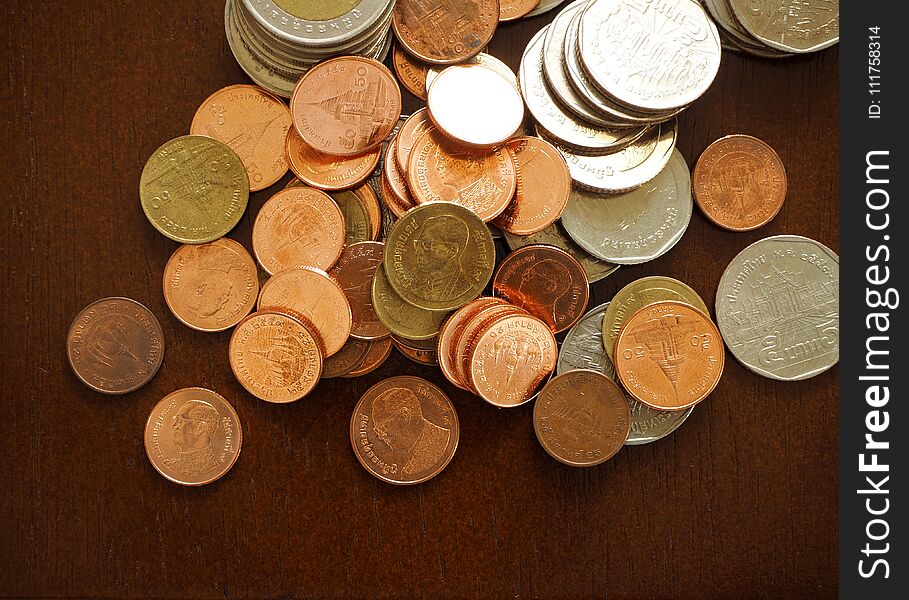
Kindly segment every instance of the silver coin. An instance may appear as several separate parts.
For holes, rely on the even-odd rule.
[[[643,128],[600,128],[582,122],[560,109],[547,87],[542,73],[543,51],[543,43],[548,26],[537,33],[530,41],[521,60],[519,81],[522,94],[534,120],[562,145],[588,152],[600,152],[613,151],[625,147],[643,134]]]
[[[392,0],[347,0],[343,2],[322,2],[314,3],[310,0],[241,0],[246,10],[253,15],[259,24],[275,36],[288,42],[316,46],[340,46],[349,41],[357,38],[370,29],[388,10]],[[309,18],[301,18],[302,14]]]
[[[273,93],[286,98],[290,98],[297,80],[284,75],[272,68],[253,52],[248,43],[241,35],[232,13],[232,4],[229,0],[225,5],[225,27],[228,44],[235,59],[241,68],[256,84]]]
[[[542,230],[527,236],[517,236],[507,232],[503,233],[506,243],[512,251],[524,246],[534,244],[545,244],[555,246],[564,250],[577,260],[583,267],[587,277],[588,283],[593,283],[602,279],[613,273],[618,269],[619,265],[596,259],[586,252],[579,246],[564,232],[563,227],[557,222]]]
[[[527,14],[524,18],[536,16],[549,11],[557,7],[566,0],[540,0],[536,7]]]
[[[728,6],[737,21],[750,35],[772,48],[786,52],[801,53],[817,51],[828,47],[838,42],[839,28],[839,0],[802,0],[795,2],[788,0],[762,0],[758,2],[728,2]]]
[[[606,197],[573,189],[561,219],[566,231],[577,244],[597,258],[619,264],[637,264],[655,259],[669,251],[681,238],[688,226],[693,210],[689,169],[680,153],[676,150],[665,169],[655,178],[644,186],[623,194]]]
[[[618,383],[613,363],[605,351],[602,337],[603,319],[609,304],[608,302],[589,310],[574,327],[569,330],[560,348],[557,363],[557,374],[577,369],[587,369],[601,372]],[[626,394],[632,417],[630,432],[625,445],[639,445],[653,442],[665,437],[677,429],[691,414],[693,407],[680,411],[660,411],[647,406]]]
[[[516,74],[508,65],[499,59],[487,53],[480,53],[470,59],[458,64],[479,64],[486,67],[502,76],[511,83],[520,91]],[[426,89],[428,91],[436,77],[449,66],[432,67],[427,71],[426,82]]]
[[[644,2],[629,0],[591,0],[580,19],[578,41],[581,61],[595,86],[623,104],[645,111],[667,111],[690,104],[704,93],[715,78],[721,60],[721,48],[718,30],[697,2],[673,0],[651,0]]]
[[[748,246],[733,259],[722,276],[718,287],[715,307],[718,325],[725,343],[734,356],[751,371],[770,378],[787,381],[805,379],[826,371],[839,360],[839,260],[837,255],[824,245],[805,237],[793,235],[780,235],[762,239]]]

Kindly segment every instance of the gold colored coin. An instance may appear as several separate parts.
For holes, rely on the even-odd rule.
[[[359,196],[352,189],[338,192],[330,192],[330,195],[340,209],[344,217],[345,227],[345,244],[349,245],[360,242],[372,240],[372,228],[369,216]]]
[[[377,270],[373,279],[372,290],[372,300],[373,306],[380,321],[394,334],[412,340],[423,340],[435,337],[438,333],[442,323],[448,315],[448,311],[432,311],[417,307],[404,301],[394,290],[389,283],[384,269],[381,265]]]
[[[363,0],[274,0],[274,4],[289,14],[305,21],[330,21],[347,14],[360,4]]]

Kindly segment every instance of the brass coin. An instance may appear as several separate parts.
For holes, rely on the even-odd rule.
[[[240,220],[248,204],[249,184],[245,167],[237,154],[223,142],[204,136],[189,135],[176,138],[165,143],[157,149],[147,161],[140,178],[139,193],[143,210],[153,226],[166,237],[182,243],[205,243],[226,235]]]
[[[383,265],[376,270],[372,283],[372,304],[379,319],[392,333],[402,337],[414,340],[420,340],[434,338],[438,333],[442,323],[448,315],[448,311],[435,311],[423,309],[406,302],[396,293],[389,283]]]
[[[366,212],[370,226],[370,240],[374,241],[379,239],[380,235],[383,218],[381,205],[375,191],[370,185],[364,183],[353,190],[358,197]]]
[[[330,192],[329,194],[341,210],[344,217],[345,227],[345,244],[348,245],[371,240],[372,234],[372,227],[365,207],[356,192],[349,190]]]

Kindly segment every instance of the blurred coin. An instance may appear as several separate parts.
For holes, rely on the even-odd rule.
[[[384,268],[380,265],[371,281],[371,301],[380,322],[389,330],[396,335],[414,340],[434,338],[438,334],[442,321],[447,317],[448,311],[436,311],[423,309],[406,302],[396,293],[389,283]]]
[[[589,284],[600,280],[613,273],[620,266],[599,260],[589,254],[576,244],[565,232],[559,221],[538,232],[527,236],[518,236],[505,232],[504,236],[508,246],[512,250],[531,244],[545,244],[555,246],[567,252],[581,264],[585,271]]]
[[[386,337],[391,333],[377,315],[373,304],[372,295],[373,278],[383,259],[384,244],[380,242],[367,241],[346,246],[336,264],[329,273],[338,283],[349,300],[353,319],[350,335],[357,338],[372,340]]]
[[[366,355],[371,346],[371,342],[367,340],[362,340],[351,337],[339,351],[330,357],[325,358],[322,378],[329,378],[340,377],[346,375],[359,365]]]
[[[427,94],[427,82],[426,78],[429,67],[426,63],[423,63],[412,57],[402,50],[400,46],[396,45],[394,46],[392,63],[398,78],[398,79],[407,91],[421,100],[426,100]]]
[[[515,194],[508,206],[493,222],[504,231],[518,235],[529,235],[540,231],[552,225],[560,216],[567,202],[571,188],[571,178],[566,161],[556,148],[544,140],[534,137],[520,137],[508,141],[506,147],[512,154],[517,175],[517,186]]]
[[[565,0],[539,0],[537,6],[528,13],[525,17],[531,17],[539,15],[549,11],[555,8],[561,4]]]
[[[499,21],[504,22],[516,20],[526,15],[536,7],[540,0],[500,0],[500,6]]]
[[[729,2],[729,6],[735,18],[750,34],[767,45],[780,51],[802,53],[820,50],[837,43],[839,38],[839,0],[805,0],[795,3],[784,0],[764,0],[757,6],[753,6],[749,3]]]
[[[497,26],[499,14],[498,0],[438,0],[434,2],[426,2],[419,0],[401,0],[396,3],[394,10],[393,28],[399,42],[411,54],[427,63],[440,64],[450,64],[462,62],[480,52],[491,40]]]
[[[359,196],[350,190],[343,190],[329,193],[343,214],[345,226],[345,244],[349,245],[370,240],[372,236],[372,227],[365,207],[360,200]]]
[[[392,347],[392,340],[388,337],[370,341],[367,352],[358,364],[348,373],[341,377],[349,378],[360,377],[368,374],[376,370],[383,365],[391,353]]]
[[[395,163],[399,169],[399,173],[406,173],[408,168],[409,160],[413,147],[422,134],[434,127],[430,119],[426,108],[421,108],[412,114],[402,125],[398,133],[395,137],[393,146]]]
[[[396,349],[406,358],[415,363],[425,366],[438,366],[438,356],[435,348],[419,348],[407,343],[404,339],[392,336],[391,341]]]
[[[322,190],[335,190],[351,188],[361,184],[373,171],[379,162],[381,151],[379,147],[364,154],[351,157],[339,157],[319,152],[304,142],[295,129],[289,128],[286,140],[286,152],[292,172],[304,183]]]

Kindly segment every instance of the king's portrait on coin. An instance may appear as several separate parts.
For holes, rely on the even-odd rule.
[[[465,293],[471,288],[472,284],[462,263],[463,257],[470,236],[467,224],[456,216],[440,215],[427,219],[413,237],[415,253],[416,272],[414,279],[414,289],[427,300],[436,301],[455,298]]]
[[[570,271],[557,261],[550,259],[545,259],[532,265],[522,273],[517,289],[519,305],[532,314],[552,321],[557,322],[556,305],[571,289],[572,276]]]
[[[220,466],[212,448],[212,439],[220,427],[220,414],[214,406],[202,400],[188,400],[174,414],[171,432],[173,444],[180,448],[179,458],[165,460],[163,465],[182,476],[193,477],[203,475]]]
[[[373,428],[376,435],[388,448],[394,451],[406,451],[408,458],[401,471],[407,475],[416,475],[432,468],[441,460],[448,446],[451,435],[450,428],[432,423],[424,417],[419,399],[411,390],[403,388],[392,388],[379,395],[374,401],[372,407]]]
[[[213,316],[222,310],[230,301],[233,291],[233,284],[229,277],[233,265],[224,261],[223,255],[219,256],[212,253],[201,260],[198,269],[187,269],[186,274],[185,286],[187,291],[185,298],[187,308],[198,316],[207,318]]]

